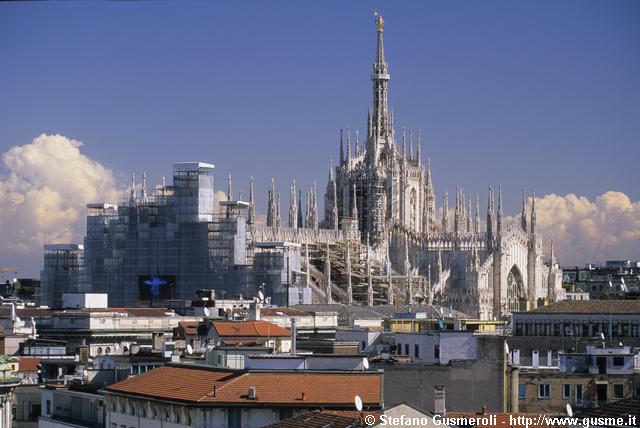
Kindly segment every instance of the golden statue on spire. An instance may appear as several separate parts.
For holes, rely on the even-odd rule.
[[[384,21],[381,15],[376,12],[374,14],[375,18],[376,16],[375,21],[377,25],[377,31],[381,33],[382,32],[383,32]]]

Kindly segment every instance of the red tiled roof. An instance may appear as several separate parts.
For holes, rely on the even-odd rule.
[[[179,321],[178,325],[183,328],[186,335],[197,335],[198,333],[198,322],[194,321]]]
[[[352,407],[355,395],[359,395],[367,407],[379,407],[381,399],[382,373],[373,372],[237,372],[214,370],[198,367],[175,366],[167,365],[109,386],[105,392],[139,395],[164,399],[194,402],[209,405],[242,404],[249,406],[280,405],[311,407]],[[256,399],[249,399],[247,395],[250,387],[256,389]]]
[[[223,321],[219,322],[213,322],[212,325],[219,337],[231,337],[235,338],[240,337],[283,337],[291,335],[290,331],[275,324],[265,321],[246,321],[240,322]]]
[[[40,359],[36,357],[21,357],[19,361],[19,371],[22,372],[28,372],[33,373],[37,372],[37,367],[40,361]]]

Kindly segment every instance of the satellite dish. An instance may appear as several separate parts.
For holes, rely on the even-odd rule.
[[[504,343],[504,349],[506,355],[507,353],[507,356],[510,352],[509,347],[507,342]]]
[[[573,410],[570,404],[568,402],[566,405],[566,410],[567,414],[569,417],[573,417]]]
[[[363,408],[363,403],[361,397],[358,395],[356,395],[354,400],[355,402],[355,406],[357,410],[357,411],[361,412]]]
[[[613,286],[612,281],[609,281],[609,287],[612,288],[613,288]]]
[[[620,279],[622,284],[625,285],[624,277],[620,277],[622,278]]]
[[[257,294],[258,294],[258,300],[261,302],[263,302],[265,298],[264,294],[260,289]]]
[[[206,317],[210,317],[210,311],[208,307],[204,307],[204,316]]]
[[[186,349],[188,354],[191,355],[193,354],[193,347],[189,344],[188,344]]]
[[[602,332],[599,333],[599,338],[602,340],[606,339],[605,338],[604,333]]]
[[[363,366],[365,370],[368,370],[370,366],[368,359],[365,356],[363,359]]]

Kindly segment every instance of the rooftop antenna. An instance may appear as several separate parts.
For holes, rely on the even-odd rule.
[[[566,410],[567,414],[570,418],[573,417],[573,410],[570,404],[568,402],[566,405]]]
[[[369,369],[370,367],[370,365],[367,357],[363,357],[363,366],[365,371]]]
[[[361,398],[359,395],[355,395],[355,396],[354,400],[356,409],[358,412],[362,412],[363,408],[363,403]]]

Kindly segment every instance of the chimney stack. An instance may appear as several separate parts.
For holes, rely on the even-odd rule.
[[[296,345],[297,337],[297,330],[296,321],[294,317],[291,317],[290,322],[291,320],[291,355],[295,356],[297,353],[297,343]]]
[[[440,415],[445,414],[446,410],[445,403],[445,385],[436,385],[434,388],[434,402],[435,400],[434,409],[434,413]]]

